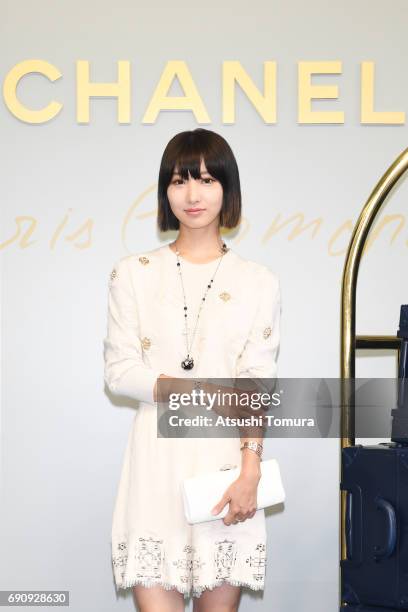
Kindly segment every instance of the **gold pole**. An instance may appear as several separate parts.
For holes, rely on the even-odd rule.
[[[340,465],[340,478],[342,482],[342,449],[355,444],[355,433],[354,402],[356,333],[355,327],[356,289],[359,265],[367,237],[377,215],[387,196],[408,169],[408,147],[398,157],[386,171],[374,188],[362,210],[353,231],[348,248],[343,273],[341,300],[341,410]],[[341,560],[346,559],[345,526],[346,500],[346,491],[340,491],[340,538]],[[342,577],[340,564],[340,608],[342,604]],[[392,337],[381,337],[391,341]]]

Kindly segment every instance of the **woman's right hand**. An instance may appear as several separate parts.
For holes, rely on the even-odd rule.
[[[165,378],[173,378],[169,376],[168,376],[163,373],[162,372],[156,380],[153,391],[153,398],[156,403],[158,398],[157,382],[160,377],[160,379]]]

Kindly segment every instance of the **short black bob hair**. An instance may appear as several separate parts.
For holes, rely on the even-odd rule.
[[[223,201],[220,213],[220,226],[226,228],[234,228],[239,224],[241,216],[241,195],[239,173],[237,163],[233,153],[227,141],[221,136],[213,131],[202,128],[178,133],[169,141],[163,153],[159,172],[158,189],[158,208],[157,223],[160,231],[179,230],[179,221],[172,211],[167,196],[167,190],[176,167],[182,178],[188,181],[188,171],[194,179],[200,178],[200,166],[202,157],[209,173],[222,184],[223,192]]]

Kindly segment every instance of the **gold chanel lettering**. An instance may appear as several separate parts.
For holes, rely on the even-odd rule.
[[[237,84],[265,124],[275,124],[277,120],[277,62],[272,60],[263,61],[263,82],[259,88],[253,79],[238,60],[227,60],[222,63],[222,79],[221,83],[222,101],[221,118],[223,123],[235,124],[235,117]],[[161,112],[167,110],[192,112],[196,123],[209,124],[212,120],[186,61],[170,60],[166,64],[156,86],[141,120],[142,124],[154,124]],[[343,73],[342,61],[298,61],[297,66],[298,111],[297,124],[345,124],[345,113],[341,110],[319,110],[312,107],[313,100],[338,100],[340,96],[335,77]],[[91,66],[89,60],[76,60],[76,75],[77,123],[89,125],[91,99],[108,97],[117,99],[117,120],[119,124],[131,122],[131,64],[129,60],[117,60],[117,76],[110,82],[99,82],[91,80]],[[53,83],[63,76],[58,67],[48,61],[40,59],[30,59],[15,64],[4,77],[3,98],[8,109],[17,119],[30,124],[44,124],[58,116],[64,105],[60,100],[52,100],[39,109],[33,109],[25,105],[18,97],[17,90],[20,81],[27,75],[39,73]],[[374,103],[376,96],[375,61],[361,61],[360,66],[360,124],[374,124],[405,125],[405,111],[377,110]],[[322,74],[333,75],[333,84],[313,84],[313,76]],[[184,92],[182,96],[169,95],[172,85],[177,80]],[[353,73],[355,67],[350,67],[349,74]]]

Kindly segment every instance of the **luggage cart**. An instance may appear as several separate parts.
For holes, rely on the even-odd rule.
[[[354,228],[347,252],[343,273],[341,300],[341,393],[340,469],[340,482],[343,482],[342,465],[342,450],[347,447],[355,445],[355,416],[354,412],[355,402],[355,350],[360,349],[389,349],[396,350],[399,364],[401,339],[397,336],[375,335],[356,335],[355,325],[356,297],[356,288],[359,265],[367,237],[376,217],[388,195],[408,169],[408,147],[398,157],[379,180],[365,204]],[[347,491],[340,490],[340,542],[341,560],[347,559],[346,540],[345,532],[346,526],[346,499]],[[340,563],[340,569],[339,610],[354,610],[343,601],[343,587],[342,564]],[[376,608],[367,608],[361,607],[360,609],[375,610]],[[379,612],[385,609],[378,608]]]

